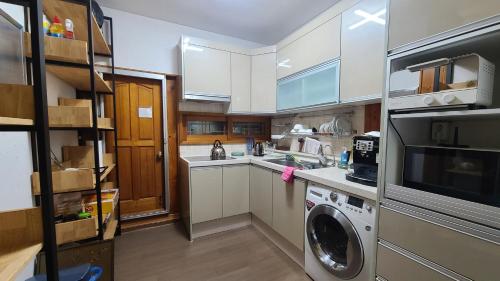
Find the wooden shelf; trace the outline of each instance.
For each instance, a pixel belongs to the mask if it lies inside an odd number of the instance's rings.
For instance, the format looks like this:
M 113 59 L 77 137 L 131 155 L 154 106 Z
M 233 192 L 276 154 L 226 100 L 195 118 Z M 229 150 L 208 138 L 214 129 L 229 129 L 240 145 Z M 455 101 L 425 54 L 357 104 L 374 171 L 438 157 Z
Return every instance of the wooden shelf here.
M 429 118 L 435 120 L 459 120 L 463 119 L 472 120 L 498 119 L 500 119 L 500 109 L 496 108 L 494 109 L 488 109 L 468 110 L 446 111 L 438 111 L 430 112 L 398 114 L 392 114 L 391 117 L 393 119 L 406 119 Z
M 34 120 L 35 116 L 34 111 L 34 104 L 33 87 L 28 85 L 8 84 L 0 84 L 0 125 L 17 125 L 30 126 L 34 125 Z
M 114 213 L 114 211 L 111 215 L 112 217 L 108 223 L 107 224 L 106 229 L 104 233 L 104 240 L 110 240 L 114 238 L 118 223 L 118 222 L 114 217 L 113 219 Z
M 5 117 L 0 117 L 0 125 L 15 126 L 13 125 L 29 126 L 33 126 L 34 124 L 34 120 L 30 119 L 15 118 Z
M 32 259 L 42 248 L 43 236 L 42 217 L 40 208 L 30 208 L 24 209 L 0 212 L 0 280 L 15 280 L 19 272 L 25 269 L 26 266 Z
M 85 6 L 69 2 L 70 1 L 54 0 L 43 0 L 43 8 L 44 12 L 51 22 L 55 15 L 62 19 L 70 18 L 74 24 L 74 33 L 75 39 L 88 42 L 87 19 L 87 12 Z M 103 34 L 98 25 L 94 16 L 92 16 L 92 23 L 94 47 L 94 53 L 106 55 L 111 55 L 111 51 L 109 46 L 106 42 Z
M 117 164 L 112 164 L 110 165 L 109 165 L 107 169 L 102 173 L 101 172 L 100 179 L 101 182 L 105 180 L 108 175 L 112 172 L 116 165 Z
M 44 39 L 45 59 L 48 60 L 56 61 L 73 63 L 89 65 L 88 54 L 87 42 L 78 40 L 71 39 L 59 38 L 49 36 L 45 36 Z M 24 36 L 24 46 L 27 57 L 31 57 L 31 34 L 25 31 Z
M 93 178 L 93 171 L 90 169 L 79 169 L 77 170 L 68 170 L 54 171 L 52 172 L 53 192 L 56 193 L 60 193 L 82 191 L 91 190 L 95 188 Z M 32 175 L 32 191 L 34 195 L 40 195 L 39 173 L 35 171 Z
M 42 242 L 34 245 L 27 246 L 10 252 L 0 253 L 0 280 L 7 280 L 5 281 L 15 280 L 19 272 L 23 271 L 31 260 L 40 252 L 43 246 Z
M 90 76 L 89 69 L 85 68 L 71 67 L 67 66 L 53 65 L 47 64 L 46 69 L 57 77 L 71 85 L 77 89 L 85 91 L 90 91 Z M 95 78 L 95 88 L 97 92 L 102 92 L 113 93 L 109 82 L 104 81 L 104 80 L 96 71 L 94 76 Z

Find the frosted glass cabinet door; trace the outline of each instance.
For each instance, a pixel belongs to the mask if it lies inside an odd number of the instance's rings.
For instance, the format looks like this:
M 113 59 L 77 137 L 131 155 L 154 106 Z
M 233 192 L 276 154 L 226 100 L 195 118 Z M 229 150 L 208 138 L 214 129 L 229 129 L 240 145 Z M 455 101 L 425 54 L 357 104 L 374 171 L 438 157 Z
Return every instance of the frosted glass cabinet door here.
M 184 62 L 183 62 L 185 87 L 184 92 L 187 93 L 192 93 L 216 95 L 220 95 L 227 96 L 231 95 L 230 57 L 230 52 L 199 46 L 190 46 L 188 47 L 184 47 Z
M 340 89 L 340 101 L 344 102 L 362 99 L 365 97 L 381 97 L 383 89 L 384 77 L 385 45 L 385 25 L 377 22 L 371 21 L 361 24 L 364 18 L 357 14 L 361 11 L 374 15 L 383 12 L 386 6 L 386 0 L 363 0 L 342 14 L 342 32 L 341 36 L 342 54 L 342 59 Z M 377 17 L 380 19 L 386 19 L 385 13 Z
M 500 14 L 500 1 L 496 0 L 417 0 L 390 0 L 390 9 L 389 41 L 388 48 L 389 50 L 444 32 L 458 27 Z
M 231 112 L 250 112 L 251 108 L 250 104 L 251 102 L 251 56 L 233 53 L 231 53 L 231 103 L 230 108 Z
M 272 113 L 276 112 L 276 53 L 267 53 L 269 54 L 254 55 L 252 58 L 251 97 L 251 112 L 260 113 Z
M 336 60 L 324 64 L 304 71 L 278 81 L 277 104 L 277 110 L 286 110 L 314 106 L 338 103 L 339 91 L 339 82 L 340 62 Z

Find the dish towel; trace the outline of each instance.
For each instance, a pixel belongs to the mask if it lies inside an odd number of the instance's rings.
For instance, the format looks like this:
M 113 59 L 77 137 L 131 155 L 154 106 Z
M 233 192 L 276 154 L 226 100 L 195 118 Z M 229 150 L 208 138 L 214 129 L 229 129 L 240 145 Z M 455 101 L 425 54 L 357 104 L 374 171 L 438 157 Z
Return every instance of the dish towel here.
M 305 142 L 303 150 L 304 153 L 313 154 L 315 155 L 318 154 L 321 143 L 320 141 L 307 137 L 305 138 Z
M 297 167 L 290 167 L 286 166 L 281 176 L 281 179 L 286 182 L 289 183 L 293 182 L 294 176 L 294 171 L 298 169 Z

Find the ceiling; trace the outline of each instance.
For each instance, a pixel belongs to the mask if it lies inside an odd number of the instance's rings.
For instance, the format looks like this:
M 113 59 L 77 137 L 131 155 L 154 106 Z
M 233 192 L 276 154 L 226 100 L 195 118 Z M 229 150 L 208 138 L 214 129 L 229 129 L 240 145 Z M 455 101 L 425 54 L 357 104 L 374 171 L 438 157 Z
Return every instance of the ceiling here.
M 263 44 L 274 44 L 336 3 L 340 0 L 215 0 L 144 0 L 140 1 L 134 0 L 99 0 L 102 6 L 137 14 L 200 29 L 243 39 Z

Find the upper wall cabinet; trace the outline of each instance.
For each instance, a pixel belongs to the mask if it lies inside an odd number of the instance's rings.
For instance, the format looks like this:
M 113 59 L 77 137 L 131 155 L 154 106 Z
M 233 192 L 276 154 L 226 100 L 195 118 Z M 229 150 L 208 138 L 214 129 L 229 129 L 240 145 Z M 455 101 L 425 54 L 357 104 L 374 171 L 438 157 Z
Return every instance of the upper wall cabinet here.
M 252 113 L 276 113 L 276 53 L 272 53 L 261 54 L 252 56 L 251 88 L 251 109 Z
M 278 80 L 282 78 L 322 63 L 340 57 L 340 34 L 341 22 L 340 15 L 319 26 L 310 32 L 283 48 L 277 51 L 277 74 Z
M 200 99 L 221 98 L 229 100 L 231 93 L 231 71 L 230 52 L 222 50 L 195 45 L 188 42 L 182 43 L 183 69 L 183 78 L 184 82 L 183 89 L 184 99 Z
M 421 0 L 417 1 L 413 0 L 390 0 L 390 9 L 389 39 L 388 48 L 390 50 L 423 39 L 484 19 L 500 14 L 500 1 L 496 0 L 478 0 L 474 1 L 468 0 Z
M 252 58 L 248 55 L 239 54 L 235 53 L 231 53 L 231 98 L 230 111 L 231 113 L 246 112 L 251 112 L 251 71 L 252 67 L 251 64 Z
M 356 5 L 342 13 L 342 25 L 341 42 L 342 56 L 341 63 L 340 98 L 341 102 L 347 102 L 365 99 L 381 97 L 383 89 L 384 77 L 385 43 L 386 0 L 362 0 Z M 373 17 L 373 20 L 366 19 Z

